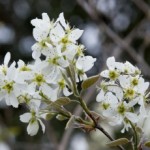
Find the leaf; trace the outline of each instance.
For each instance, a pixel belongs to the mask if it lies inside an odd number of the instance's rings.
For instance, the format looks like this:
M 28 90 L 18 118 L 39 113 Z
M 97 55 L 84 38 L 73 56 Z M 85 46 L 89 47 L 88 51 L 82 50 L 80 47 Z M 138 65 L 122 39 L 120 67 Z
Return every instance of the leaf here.
M 64 116 L 59 114 L 59 115 L 56 116 L 57 119 L 61 121 L 68 119 L 68 118 Z
M 126 138 L 122 138 L 115 140 L 111 142 L 107 143 L 107 146 L 111 147 L 115 147 L 121 145 L 123 145 L 129 143 L 129 140 Z
M 68 72 L 73 82 L 76 82 L 75 73 L 76 75 L 75 70 L 75 69 L 74 65 L 70 64 L 68 70 Z
M 82 89 L 86 89 L 93 85 L 93 84 L 97 82 L 100 76 L 98 75 L 90 77 L 89 78 L 84 81 L 83 80 L 81 87 L 82 85 Z
M 69 104 L 71 101 L 68 97 L 61 97 L 54 102 L 54 103 L 60 106 Z
M 48 113 L 45 118 L 46 120 L 50 120 L 57 114 L 55 113 Z
M 144 144 L 145 146 L 150 148 L 150 141 L 149 141 Z
M 135 129 L 137 133 L 142 134 L 143 131 L 142 130 L 140 127 L 136 126 Z
M 75 119 L 75 117 L 76 116 L 72 115 L 66 125 L 65 129 L 67 129 L 71 127 L 74 123 Z

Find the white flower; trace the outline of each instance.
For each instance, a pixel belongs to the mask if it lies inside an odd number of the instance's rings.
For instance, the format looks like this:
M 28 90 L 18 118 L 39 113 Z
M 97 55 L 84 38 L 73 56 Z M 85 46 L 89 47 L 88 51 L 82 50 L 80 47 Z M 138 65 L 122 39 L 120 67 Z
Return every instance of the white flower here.
M 112 82 L 108 82 L 102 81 L 100 87 L 101 89 L 96 98 L 96 101 L 99 102 L 103 99 L 104 99 L 105 95 L 107 92 L 111 92 L 117 97 L 119 101 L 122 101 L 123 99 L 123 91 L 121 87 L 120 87 L 116 84 Z
M 138 68 L 133 66 L 130 62 L 126 61 L 124 64 L 124 69 L 123 67 L 124 73 L 129 74 L 134 74 L 138 75 L 142 73 L 141 72 Z
M 0 67 L 0 74 L 6 75 L 7 71 L 7 70 L 9 66 L 8 67 L 11 57 L 11 56 L 10 52 L 7 52 L 4 58 L 4 65 L 3 63 Z M 15 66 L 15 62 L 10 65 Z
M 136 113 L 134 113 L 130 112 L 130 108 L 132 108 L 125 102 L 120 102 L 116 105 L 112 105 L 115 107 L 111 107 L 107 109 L 107 110 L 103 112 L 103 115 L 110 118 L 110 125 L 117 125 L 121 124 L 127 120 L 131 121 L 133 123 L 137 123 L 138 121 L 138 117 Z M 127 122 L 128 124 L 128 121 Z
M 57 88 L 54 88 L 50 86 L 54 84 L 55 84 L 55 74 L 49 74 L 45 73 L 43 69 L 44 65 L 41 60 L 39 60 L 37 59 L 34 64 L 34 65 L 31 66 L 32 71 L 30 71 L 30 75 L 29 73 L 27 77 L 26 75 L 26 79 L 29 85 L 28 85 L 30 90 L 33 92 L 37 92 L 35 91 L 37 90 L 50 98 L 50 100 L 55 101 L 57 98 Z
M 95 61 L 96 61 L 96 58 L 94 58 L 91 56 L 83 56 L 82 58 L 82 56 L 78 58 L 76 62 L 76 64 L 77 76 L 79 76 L 80 81 L 85 80 L 87 77 L 88 76 L 84 73 L 90 70 L 93 66 Z M 77 81 L 78 83 L 78 79 L 77 77 Z
M 36 41 L 37 41 L 32 47 L 33 52 L 32 55 L 34 59 L 40 58 L 41 54 L 46 55 L 48 55 L 51 49 L 53 48 L 51 44 L 52 44 L 49 38 L 50 29 L 52 28 L 54 24 L 52 23 L 54 22 L 50 22 L 50 20 L 47 14 L 45 13 L 42 14 L 42 19 L 37 19 L 37 18 L 32 20 L 31 23 L 31 24 L 36 27 L 33 30 L 33 35 Z
M 69 86 L 63 78 L 60 78 L 58 82 L 59 88 L 62 92 L 63 90 L 63 94 L 66 96 L 68 96 L 72 94 L 74 92 L 70 91 L 69 90 L 68 88 Z M 68 78 L 68 80 L 69 80 L 69 79 Z M 70 86 L 70 88 L 71 88 L 71 87 Z
M 68 60 L 64 57 L 63 56 L 59 48 L 58 47 L 55 49 L 51 50 L 50 55 L 46 57 L 45 61 L 43 61 L 44 71 L 45 72 L 49 74 L 50 73 L 54 72 L 56 77 L 60 75 L 58 74 L 61 74 L 60 70 L 65 68 L 69 66 L 69 64 Z
M 16 68 L 13 66 L 9 66 L 11 67 L 7 68 L 7 74 L 4 76 L 3 77 L 0 83 L 0 89 L 1 87 L 0 94 L 0 99 L 1 101 L 4 97 L 6 101 L 7 106 L 8 105 L 11 105 L 16 108 L 18 107 L 19 103 L 17 97 L 21 94 L 22 90 L 24 90 L 26 88 L 26 84 L 25 83 L 23 84 L 19 83 L 17 79 L 18 79 L 16 75 Z
M 105 70 L 101 72 L 101 76 L 107 78 L 111 79 L 112 80 L 116 80 L 119 76 L 122 69 L 123 65 L 122 63 L 115 62 L 115 58 L 114 57 L 110 57 L 108 58 L 106 63 L 109 70 Z
M 68 22 L 67 24 L 64 17 L 64 13 L 60 13 L 58 18 L 56 22 L 60 22 L 60 23 L 64 28 L 66 30 L 70 30 L 70 27 Z
M 62 12 L 59 16 L 59 17 L 56 22 L 57 22 L 55 26 L 51 31 L 50 34 L 50 38 L 53 42 L 53 43 L 61 45 L 62 49 L 62 51 L 66 51 L 68 49 L 67 47 L 71 44 L 73 43 L 74 45 L 76 42 L 81 36 L 83 32 L 83 30 L 77 29 L 70 29 L 69 25 L 67 24 L 66 23 L 63 15 Z
M 43 119 L 43 115 L 40 115 L 39 108 L 38 109 L 37 105 L 33 104 L 31 104 L 31 108 L 30 113 L 24 113 L 24 114 L 20 116 L 20 121 L 24 122 L 25 123 L 29 123 L 27 127 L 27 131 L 30 136 L 32 136 L 36 135 L 39 129 L 39 124 L 41 125 L 43 133 L 45 132 L 45 126 L 41 120 L 42 117 Z

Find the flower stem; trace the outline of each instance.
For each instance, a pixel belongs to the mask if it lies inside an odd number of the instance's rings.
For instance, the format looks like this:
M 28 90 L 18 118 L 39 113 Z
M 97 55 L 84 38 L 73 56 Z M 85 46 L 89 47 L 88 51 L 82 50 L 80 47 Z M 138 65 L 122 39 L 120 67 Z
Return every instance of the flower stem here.
M 130 120 L 130 124 L 133 130 L 134 134 L 134 150 L 138 150 L 138 136 L 134 125 Z

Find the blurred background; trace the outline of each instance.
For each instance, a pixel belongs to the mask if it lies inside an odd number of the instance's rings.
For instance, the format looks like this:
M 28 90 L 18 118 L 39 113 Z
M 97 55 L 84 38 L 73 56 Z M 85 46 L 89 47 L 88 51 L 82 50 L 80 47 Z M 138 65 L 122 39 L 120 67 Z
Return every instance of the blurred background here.
M 84 33 L 80 40 L 86 47 L 86 54 L 91 55 L 97 58 L 97 62 L 91 71 L 87 72 L 89 76 L 94 75 L 98 73 L 105 68 L 105 61 L 110 56 L 115 56 L 117 61 L 123 61 L 128 60 L 141 69 L 145 78 L 150 82 L 150 0 L 0 0 L 0 61 L 2 64 L 5 53 L 9 51 L 12 53 L 12 60 L 17 60 L 22 59 L 28 63 L 32 60 L 31 53 L 31 47 L 35 42 L 32 36 L 32 30 L 33 28 L 30 23 L 30 20 L 37 17 L 41 19 L 41 13 L 46 12 L 52 18 L 57 18 L 60 12 L 64 12 L 65 18 L 69 21 L 71 25 L 84 30 Z M 44 136 L 40 131 L 37 136 L 33 137 L 28 136 L 26 132 L 26 125 L 19 121 L 19 115 L 25 112 L 23 106 L 16 110 L 10 107 L 6 107 L 1 101 L 0 106 L 0 150 L 92 150 L 108 150 L 108 148 L 104 146 L 107 140 L 101 133 L 97 132 L 85 133 L 77 129 L 72 129 L 64 130 L 66 122 L 60 122 L 54 119 L 46 123 L 47 129 Z M 89 104 L 91 108 L 97 110 L 97 105 L 95 102 L 95 89 L 93 86 L 85 95 L 87 103 Z M 114 133 L 106 124 L 102 125 L 105 126 L 115 138 L 122 135 L 119 133 Z M 82 112 L 79 106 L 73 108 L 74 114 L 81 115 Z M 150 131 L 147 130 L 147 134 L 149 135 Z

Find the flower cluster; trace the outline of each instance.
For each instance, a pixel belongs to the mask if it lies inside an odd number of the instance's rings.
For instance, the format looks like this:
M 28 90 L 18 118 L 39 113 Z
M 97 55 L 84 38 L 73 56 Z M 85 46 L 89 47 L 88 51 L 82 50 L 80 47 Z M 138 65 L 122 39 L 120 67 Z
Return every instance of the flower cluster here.
M 0 100 L 5 99 L 7 105 L 10 105 L 18 109 L 19 104 L 25 103 L 30 112 L 20 115 L 20 120 L 25 123 L 28 123 L 27 132 L 32 136 L 38 133 L 39 126 L 40 124 L 44 133 L 45 127 L 41 119 L 45 119 L 48 113 L 46 109 L 44 109 L 46 105 L 56 101 L 59 98 L 63 96 L 69 96 L 75 92 L 75 84 L 80 81 L 85 80 L 87 77 L 85 72 L 92 68 L 96 59 L 90 56 L 84 56 L 84 51 L 85 49 L 83 45 L 78 44 L 77 40 L 82 36 L 83 30 L 75 28 L 71 28 L 69 24 L 65 21 L 63 13 L 61 13 L 56 21 L 51 21 L 47 14 L 43 12 L 42 16 L 42 20 L 37 18 L 32 20 L 31 23 L 34 27 L 33 31 L 33 35 L 36 42 L 32 47 L 32 56 L 35 61 L 31 64 L 25 64 L 25 62 L 21 60 L 14 62 L 10 64 L 10 60 L 11 56 L 9 52 L 6 55 L 4 59 L 4 64 L 0 66 Z M 71 78 L 70 73 L 74 72 L 74 79 Z
M 107 59 L 107 65 L 108 69 L 101 72 L 101 76 L 105 78 L 106 79 L 102 81 L 100 85 L 100 90 L 96 98 L 97 102 L 100 102 L 100 105 L 103 111 L 102 112 L 104 116 L 109 118 L 110 120 L 109 124 L 114 125 L 118 125 L 123 123 L 124 127 L 122 131 L 123 132 L 128 129 L 131 125 L 133 123 L 139 125 L 141 120 L 147 117 L 146 106 L 146 105 L 148 101 L 148 95 L 147 91 L 149 86 L 149 82 L 145 82 L 141 74 L 141 72 L 138 68 L 133 66 L 132 64 L 127 61 L 124 63 L 116 62 L 114 57 L 111 57 Z

